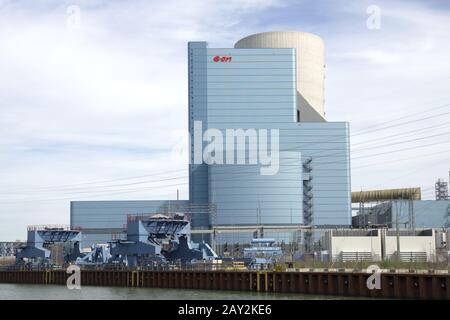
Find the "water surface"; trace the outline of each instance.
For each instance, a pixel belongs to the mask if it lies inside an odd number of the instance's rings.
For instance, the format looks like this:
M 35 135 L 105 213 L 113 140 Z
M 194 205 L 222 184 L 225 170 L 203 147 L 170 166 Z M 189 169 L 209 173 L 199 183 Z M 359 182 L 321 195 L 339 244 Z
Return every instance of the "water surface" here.
M 343 299 L 343 297 L 325 296 L 294 294 L 251 292 L 221 291 L 205 290 L 170 289 L 150 288 L 105 287 L 84 286 L 79 290 L 69 290 L 66 286 L 58 285 L 9 284 L 0 284 L 0 300 L 85 300 L 186 300 L 226 300 L 230 299 L 234 300 L 283 299 L 305 300 L 318 299 Z

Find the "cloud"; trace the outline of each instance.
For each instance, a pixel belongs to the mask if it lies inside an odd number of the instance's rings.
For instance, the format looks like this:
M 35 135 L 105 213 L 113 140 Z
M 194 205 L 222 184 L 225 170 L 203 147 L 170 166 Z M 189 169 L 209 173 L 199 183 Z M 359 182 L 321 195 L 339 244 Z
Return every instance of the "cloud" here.
M 438 108 L 450 103 L 448 88 L 450 69 L 450 62 L 447 57 L 450 50 L 448 31 L 450 27 L 450 13 L 448 9 L 439 8 L 420 1 L 411 1 L 407 3 L 399 1 L 380 1 L 376 3 L 381 9 L 381 27 L 378 31 L 365 28 L 366 8 L 372 2 L 364 1 L 345 6 L 338 16 L 340 28 L 323 30 L 327 48 L 327 79 L 326 86 L 328 119 L 335 120 L 341 119 L 350 121 L 352 134 L 352 186 L 354 190 L 380 188 L 420 186 L 425 190 L 424 196 L 429 199 L 433 197 L 432 191 L 435 179 L 447 175 L 448 168 L 449 146 L 446 142 L 450 115 L 444 115 L 382 129 L 385 123 L 403 117 L 407 118 L 392 123 L 401 123 L 410 120 L 417 120 L 449 111 L 450 107 Z M 398 142 L 431 136 L 432 133 L 442 135 L 416 141 Z M 375 140 L 388 136 L 392 139 L 383 141 L 385 146 Z M 391 146 L 385 144 L 390 141 L 399 143 Z M 367 132 L 366 127 L 378 126 Z M 397 149 L 410 149 L 397 153 Z M 360 150 L 363 145 L 372 147 Z M 401 135 L 406 131 L 412 132 L 408 135 Z M 370 156 L 378 153 L 384 153 L 378 156 Z
M 177 0 L 155 1 L 134 0 L 130 1 L 80 0 L 75 2 L 50 0 L 36 2 L 31 0 L 0 1 L 0 232 L 5 240 L 25 237 L 25 225 L 35 223 L 68 223 L 69 199 L 140 199 L 175 198 L 177 187 L 187 199 L 187 159 L 179 138 L 187 129 L 187 41 L 209 41 L 211 47 L 231 47 L 239 38 L 256 32 L 272 30 L 297 30 L 314 32 L 323 37 L 326 45 L 326 110 L 329 121 L 350 121 L 352 135 L 352 185 L 355 190 L 372 188 L 416 186 L 433 187 L 434 179 L 447 173 L 448 144 L 420 148 L 426 143 L 444 141 L 446 136 L 389 147 L 375 147 L 362 150 L 363 146 L 380 146 L 373 140 L 392 135 L 395 142 L 408 139 L 398 135 L 410 130 L 437 126 L 436 133 L 445 133 L 445 125 L 450 119 L 444 116 L 363 134 L 365 128 L 417 113 L 413 119 L 439 113 L 428 109 L 450 102 L 448 84 L 450 71 L 448 31 L 450 27 L 450 14 L 447 8 L 420 1 L 376 1 L 381 9 L 381 30 L 367 30 L 367 8 L 373 1 L 278 1 L 274 0 L 186 1 Z M 75 189 L 42 188 L 93 181 L 149 175 L 129 182 L 145 182 L 158 172 L 168 172 L 152 179 L 178 178 L 174 181 L 152 182 L 124 187 L 113 185 L 103 190 L 97 184 L 85 186 L 91 198 Z M 81 8 L 78 28 L 68 27 L 68 7 L 74 4 Z M 369 156 L 374 153 L 394 151 L 405 146 L 419 148 L 377 156 Z M 431 135 L 429 130 L 407 138 Z M 121 195 L 120 190 L 135 190 Z
M 343 58 L 354 59 L 359 59 L 366 60 L 365 62 L 376 64 L 394 64 L 400 61 L 400 56 L 392 53 L 392 52 L 383 51 L 379 50 L 364 50 L 366 51 L 352 52 L 347 52 L 342 55 Z
M 68 223 L 68 200 L 57 199 L 84 199 L 86 194 L 56 190 L 46 191 L 45 187 L 179 170 L 174 174 L 155 177 L 184 176 L 188 173 L 186 152 L 180 146 L 180 134 L 187 131 L 187 40 L 211 40 L 216 43 L 225 42 L 231 47 L 232 31 L 249 15 L 284 5 L 279 1 L 266 0 L 228 1 L 131 1 L 78 1 L 74 3 L 80 7 L 79 24 L 73 27 L 73 9 L 67 10 L 74 2 L 43 1 L 0 1 L 0 150 L 0 201 L 0 231 L 4 239 L 24 238 L 25 225 L 33 223 Z M 169 183 L 148 183 L 136 188 L 111 187 L 104 190 L 86 188 L 94 197 L 88 199 L 141 199 L 175 198 L 177 187 L 181 192 L 181 196 L 187 198 L 187 179 L 181 178 Z M 137 190 L 131 193 L 113 194 L 109 190 Z M 130 182 L 146 182 L 147 177 Z

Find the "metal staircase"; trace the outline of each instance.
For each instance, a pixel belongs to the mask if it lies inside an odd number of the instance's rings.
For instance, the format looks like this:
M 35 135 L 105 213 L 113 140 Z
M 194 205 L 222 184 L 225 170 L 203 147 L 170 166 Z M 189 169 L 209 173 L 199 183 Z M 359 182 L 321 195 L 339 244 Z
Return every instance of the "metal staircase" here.
M 303 170 L 303 176 L 302 180 L 303 184 L 303 224 L 309 226 L 313 225 L 313 196 L 312 173 L 312 157 L 306 157 L 302 164 Z M 305 251 L 307 252 L 311 251 L 313 241 L 311 232 L 307 231 L 304 233 L 305 247 Z

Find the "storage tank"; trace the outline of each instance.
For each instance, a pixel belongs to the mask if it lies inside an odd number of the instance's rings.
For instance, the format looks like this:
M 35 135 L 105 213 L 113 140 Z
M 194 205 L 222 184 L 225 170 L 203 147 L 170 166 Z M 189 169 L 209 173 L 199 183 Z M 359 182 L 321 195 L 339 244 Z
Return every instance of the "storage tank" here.
M 248 36 L 240 40 L 235 44 L 235 48 L 296 48 L 296 72 L 298 121 L 303 122 L 321 122 L 325 121 L 324 98 L 324 82 L 325 74 L 324 51 L 324 41 L 318 36 L 310 33 L 290 31 L 278 31 L 274 32 L 264 32 Z

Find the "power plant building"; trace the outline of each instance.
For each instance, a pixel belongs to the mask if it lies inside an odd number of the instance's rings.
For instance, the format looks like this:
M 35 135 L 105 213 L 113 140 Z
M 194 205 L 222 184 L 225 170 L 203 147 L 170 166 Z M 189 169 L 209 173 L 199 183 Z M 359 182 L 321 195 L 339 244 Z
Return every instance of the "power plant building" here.
M 302 121 L 297 112 L 302 106 L 297 99 L 302 96 L 301 81 L 297 81 L 300 73 L 296 47 L 304 45 L 307 51 L 309 42 L 300 40 L 309 38 L 302 33 L 276 33 L 270 38 L 281 37 L 284 48 L 258 48 L 269 44 L 256 42 L 254 49 L 250 37 L 237 42 L 235 48 L 208 48 L 207 42 L 189 42 L 189 128 L 191 137 L 190 200 L 195 203 L 213 203 L 217 205 L 217 224 L 282 224 L 293 223 L 313 224 L 317 226 L 351 225 L 349 137 L 348 122 Z M 258 134 L 265 130 L 278 130 L 279 140 L 279 169 L 274 175 L 261 175 L 261 164 L 249 165 L 249 152 L 244 156 L 245 165 L 227 163 L 224 154 L 217 160 L 221 163 L 200 164 L 195 161 L 195 142 L 210 129 L 220 131 L 225 138 L 227 130 L 255 130 Z M 239 146 L 247 151 L 260 146 L 247 136 L 245 142 L 241 141 Z M 318 112 L 323 114 L 320 97 L 315 104 Z M 201 133 L 196 135 L 196 123 L 201 123 Z M 318 91 L 323 90 L 323 82 L 317 81 Z M 319 45 L 318 55 L 323 54 Z M 312 54 L 317 46 L 310 48 Z M 268 145 L 272 139 L 267 138 Z
M 315 35 L 297 32 L 276 32 L 254 35 L 238 41 L 234 48 L 209 48 L 207 42 L 188 42 L 189 127 L 190 137 L 189 200 L 169 202 L 178 205 L 178 211 L 188 210 L 192 215 L 192 230 L 210 229 L 212 225 L 228 226 L 298 224 L 321 226 L 351 226 L 350 154 L 349 149 L 349 124 L 345 122 L 325 122 L 323 86 L 324 74 L 324 50 L 323 41 Z M 176 210 L 168 208 L 169 201 L 76 201 L 71 203 L 71 225 L 91 230 L 83 233 L 89 243 L 104 242 L 123 227 L 127 214 L 147 213 Z M 195 209 L 211 206 L 215 208 L 208 215 Z

